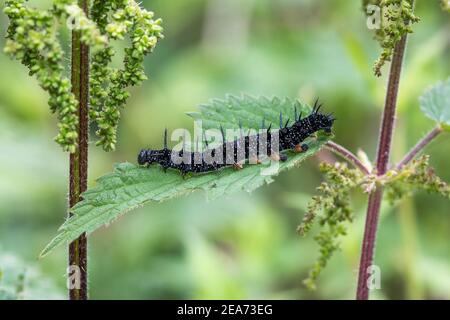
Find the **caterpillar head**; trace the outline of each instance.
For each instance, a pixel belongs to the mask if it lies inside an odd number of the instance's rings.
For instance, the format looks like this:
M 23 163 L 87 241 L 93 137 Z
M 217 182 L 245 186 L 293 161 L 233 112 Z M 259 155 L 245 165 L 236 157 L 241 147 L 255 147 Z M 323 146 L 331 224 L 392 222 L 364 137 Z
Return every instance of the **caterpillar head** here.
M 311 116 L 313 118 L 314 128 L 316 130 L 323 130 L 327 133 L 331 133 L 331 130 L 335 120 L 336 120 L 332 114 L 323 114 L 319 112 L 321 107 L 322 107 L 322 104 L 318 104 L 318 100 L 316 100 L 315 104 L 312 111 Z
M 141 150 L 141 151 L 138 156 L 138 163 L 139 165 L 143 165 L 147 163 L 149 161 L 147 160 L 149 157 L 149 150 Z
M 319 114 L 315 114 L 315 122 L 317 126 L 317 130 L 323 130 L 327 133 L 331 133 L 331 130 L 335 120 L 335 118 L 330 114 L 327 115 L 318 113 Z

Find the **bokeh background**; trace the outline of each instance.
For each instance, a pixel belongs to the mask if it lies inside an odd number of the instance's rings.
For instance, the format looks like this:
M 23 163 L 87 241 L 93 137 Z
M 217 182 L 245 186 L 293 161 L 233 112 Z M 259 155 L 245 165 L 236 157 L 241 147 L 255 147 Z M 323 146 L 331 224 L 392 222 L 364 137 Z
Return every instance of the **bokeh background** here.
M 286 96 L 311 102 L 318 96 L 336 116 L 335 140 L 353 150 L 364 149 L 373 159 L 386 86 L 386 77 L 378 79 L 372 75 L 372 65 L 380 51 L 367 27 L 360 1 L 336 0 L 145 0 L 142 4 L 163 18 L 166 38 L 146 61 L 146 70 L 150 77 L 143 87 L 136 89 L 123 114 L 116 152 L 105 153 L 91 142 L 89 180 L 92 187 L 96 178 L 110 171 L 116 162 L 134 161 L 140 147 L 160 147 L 164 128 L 192 127 L 192 122 L 184 113 L 213 98 L 222 98 L 226 93 Z M 309 291 L 301 284 L 318 255 L 318 248 L 313 239 L 317 226 L 307 238 L 301 238 L 294 232 L 305 211 L 306 205 L 322 178 L 316 167 L 321 158 L 332 159 L 330 154 L 323 153 L 296 169 L 281 175 L 274 184 L 262 188 L 250 195 L 241 194 L 211 202 L 198 194 L 161 204 L 150 205 L 126 215 L 113 224 L 94 233 L 89 242 L 90 296 L 97 299 L 207 298 L 212 299 L 349 299 L 354 297 L 361 238 L 363 230 L 366 196 L 355 193 L 353 201 L 356 216 L 348 236 L 342 240 L 342 250 L 334 256 L 320 278 L 317 291 Z M 0 286 L 3 297 L 13 296 L 16 289 L 27 298 L 65 298 L 66 249 L 62 248 L 43 260 L 37 260 L 38 253 L 53 236 L 66 215 L 68 158 L 52 140 L 56 133 L 56 122 L 47 105 L 47 97 L 24 67 L 0 53 Z M 450 202 L 435 196 L 418 194 L 393 207 L 383 206 L 375 260 L 382 273 L 382 288 L 372 296 L 379 299 L 450 299 Z M 392 158 L 398 158 L 434 125 L 419 110 L 418 98 L 427 86 L 450 75 L 450 33 L 449 14 L 441 11 L 438 1 L 418 0 L 417 13 L 422 18 L 409 42 L 399 101 L 399 112 Z M 438 174 L 450 182 L 450 136 L 442 136 L 427 149 Z M 2 48 L 7 20 L 1 13 L 0 18 Z

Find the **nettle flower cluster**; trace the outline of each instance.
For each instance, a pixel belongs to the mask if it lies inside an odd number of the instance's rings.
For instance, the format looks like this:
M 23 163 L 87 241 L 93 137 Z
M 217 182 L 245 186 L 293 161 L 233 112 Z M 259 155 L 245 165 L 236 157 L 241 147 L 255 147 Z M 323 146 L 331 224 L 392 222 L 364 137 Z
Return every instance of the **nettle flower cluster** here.
M 435 174 L 434 169 L 430 167 L 428 155 L 423 155 L 400 169 L 394 168 L 381 177 L 374 174 L 364 175 L 359 169 L 349 169 L 346 163 L 322 163 L 320 169 L 325 175 L 325 180 L 317 189 L 319 194 L 313 197 L 308 205 L 307 212 L 297 230 L 300 235 L 306 235 L 311 229 L 316 218 L 322 230 L 314 237 L 320 248 L 320 255 L 309 273 L 308 277 L 304 282 L 308 288 L 315 289 L 318 277 L 327 264 L 334 252 L 340 249 L 340 239 L 346 235 L 349 224 L 353 221 L 354 214 L 350 204 L 350 197 L 353 191 L 358 189 L 364 193 L 369 193 L 376 188 L 383 188 L 391 205 L 395 204 L 401 200 L 417 191 L 423 191 L 450 199 L 450 186 Z
M 379 6 L 381 15 L 380 18 L 380 26 L 375 32 L 375 38 L 379 43 L 382 49 L 382 53 L 375 63 L 374 68 L 374 72 L 376 76 L 381 76 L 381 69 L 385 64 L 386 62 L 391 60 L 396 43 L 398 43 L 403 36 L 414 31 L 412 29 L 412 24 L 420 22 L 420 18 L 414 15 L 413 0 L 363 0 L 363 4 L 365 12 L 368 13 L 366 10 L 369 4 Z
M 153 19 L 154 14 L 142 8 L 133 0 L 94 0 L 91 9 L 91 19 L 89 19 L 78 5 L 76 0 L 54 0 L 51 8 L 45 10 L 28 7 L 25 0 L 6 0 L 4 12 L 10 19 L 10 24 L 7 30 L 5 52 L 29 68 L 30 74 L 36 77 L 40 85 L 49 95 L 49 104 L 51 111 L 57 114 L 59 122 L 59 132 L 55 139 L 65 150 L 73 153 L 77 150 L 78 127 L 78 102 L 72 91 L 71 84 L 64 61 L 65 54 L 59 39 L 59 28 L 68 28 L 80 33 L 82 42 L 90 46 L 92 54 L 90 81 L 90 118 L 97 126 L 98 143 L 107 151 L 114 150 L 116 142 L 116 133 L 120 117 L 120 110 L 126 103 L 129 94 L 125 89 L 141 84 L 146 78 L 143 65 L 144 57 L 153 51 L 159 40 L 163 38 L 162 19 Z M 114 40 L 123 40 L 128 37 L 131 44 L 125 51 L 122 69 L 110 66 L 116 52 L 110 42 Z

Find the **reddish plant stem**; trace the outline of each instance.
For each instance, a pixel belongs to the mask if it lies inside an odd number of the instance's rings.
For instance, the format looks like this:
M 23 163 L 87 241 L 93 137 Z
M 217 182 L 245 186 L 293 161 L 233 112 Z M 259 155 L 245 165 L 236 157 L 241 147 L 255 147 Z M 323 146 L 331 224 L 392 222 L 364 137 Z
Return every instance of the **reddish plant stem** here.
M 395 123 L 397 100 L 400 80 L 407 39 L 407 35 L 404 35 L 395 47 L 391 65 L 388 85 L 382 121 L 378 146 L 376 166 L 378 177 L 383 175 L 388 171 L 390 153 Z M 361 252 L 356 299 L 361 300 L 367 300 L 369 297 L 369 291 L 368 282 L 370 275 L 370 268 L 373 262 L 374 250 L 383 191 L 379 186 L 369 196 L 364 235 Z
M 370 170 L 360 161 L 358 157 L 344 147 L 331 141 L 330 141 L 326 143 L 325 147 L 348 161 L 361 171 L 363 173 L 366 175 L 370 175 Z
M 81 195 L 87 188 L 88 154 L 88 142 L 89 120 L 88 116 L 89 84 L 89 47 L 85 45 L 81 42 L 81 36 L 79 32 L 73 30 L 72 35 L 72 91 L 79 102 L 79 110 L 78 147 L 75 153 L 70 155 L 70 174 L 69 209 L 81 200 Z M 69 283 L 73 284 L 79 284 L 79 287 L 74 286 L 69 288 L 69 298 L 72 300 L 86 300 L 88 296 L 87 253 L 87 241 L 86 234 L 82 234 L 78 239 L 72 242 L 69 246 L 69 277 L 80 277 Z M 88 17 L 89 11 L 89 0 L 79 0 L 78 3 Z
M 410 150 L 402 160 L 397 164 L 396 169 L 398 170 L 402 169 L 402 167 L 406 165 L 417 156 L 417 154 L 421 152 L 426 146 L 440 134 L 443 130 L 441 126 L 437 126 L 432 130 Z

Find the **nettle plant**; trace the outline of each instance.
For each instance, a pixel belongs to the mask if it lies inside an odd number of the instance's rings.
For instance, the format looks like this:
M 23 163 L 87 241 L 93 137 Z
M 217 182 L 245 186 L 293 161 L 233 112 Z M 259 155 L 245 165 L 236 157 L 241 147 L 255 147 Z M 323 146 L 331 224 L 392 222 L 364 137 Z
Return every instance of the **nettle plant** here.
M 383 20 L 375 36 L 382 46 L 382 54 L 373 69 L 378 77 L 385 62 L 391 61 L 386 101 L 382 118 L 377 157 L 372 164 L 363 151 L 356 155 L 333 141 L 328 125 L 308 131 L 308 137 L 303 137 L 299 143 L 277 157 L 280 162 L 276 171 L 266 171 L 266 162 L 254 164 L 242 164 L 197 174 L 191 166 L 184 176 L 175 170 L 167 170 L 166 145 L 160 150 L 150 150 L 140 154 L 139 162 L 145 166 L 128 163 L 117 164 L 113 172 L 98 179 L 96 186 L 82 194 L 82 200 L 71 203 L 70 216 L 60 228 L 58 233 L 42 252 L 41 256 L 47 255 L 58 246 L 79 239 L 80 235 L 92 232 L 134 209 L 153 201 L 161 202 L 202 189 L 212 199 L 243 191 L 250 192 L 272 182 L 279 173 L 296 167 L 325 147 L 341 157 L 347 162 L 331 164 L 325 162 L 319 166 L 326 179 L 318 188 L 318 195 L 312 198 L 298 231 L 302 235 L 306 234 L 317 219 L 322 228 L 315 238 L 320 246 L 320 254 L 304 284 L 314 289 L 316 279 L 335 251 L 339 249 L 339 243 L 353 219 L 350 196 L 356 190 L 368 194 L 368 205 L 364 237 L 362 245 L 357 294 L 357 299 L 368 299 L 370 277 L 380 209 L 383 198 L 394 203 L 418 190 L 436 193 L 450 199 L 450 187 L 437 176 L 429 165 L 429 156 L 419 156 L 422 150 L 441 133 L 450 130 L 450 79 L 429 88 L 420 99 L 421 110 L 437 124 L 396 166 L 389 162 L 392 138 L 395 125 L 397 97 L 407 37 L 412 31 L 412 25 L 420 20 L 414 14 L 414 0 L 364 0 L 363 5 L 378 5 Z M 52 10 L 41 11 L 24 8 L 23 1 L 7 1 L 6 12 L 11 20 L 6 50 L 29 67 L 50 94 L 50 107 L 59 114 L 61 132 L 57 140 L 65 149 L 75 153 L 81 148 L 77 141 L 77 130 L 81 125 L 76 119 L 82 104 L 75 94 L 77 87 L 90 88 L 90 119 L 98 124 L 99 143 L 107 150 L 113 149 L 115 142 L 115 131 L 119 118 L 119 107 L 124 104 L 128 95 L 124 89 L 145 79 L 141 64 L 144 55 L 152 50 L 161 36 L 160 20 L 152 20 L 152 15 L 136 6 L 135 1 L 94 1 L 92 5 L 77 6 L 71 1 L 55 1 Z M 313 116 L 319 109 L 288 98 L 272 98 L 230 95 L 223 99 L 216 99 L 200 107 L 200 111 L 188 114 L 196 121 L 201 121 L 203 129 L 233 129 L 239 132 L 250 130 L 264 130 L 282 133 L 290 122 L 283 123 L 282 117 L 299 120 L 298 114 Z M 54 29 L 49 27 L 55 19 L 62 20 L 71 17 L 83 22 L 75 25 L 75 34 L 81 44 L 97 51 L 92 56 L 91 77 L 72 80 L 72 91 L 69 81 L 62 78 L 61 50 L 57 43 Z M 133 46 L 127 50 L 123 70 L 105 68 L 114 52 L 108 44 L 110 39 L 122 39 L 128 32 Z M 208 150 L 204 137 L 200 136 L 192 142 L 183 146 L 182 151 Z M 279 123 L 281 129 L 265 129 L 265 124 Z M 238 140 L 225 138 L 225 145 L 236 145 Z M 163 166 L 147 164 L 155 159 Z M 86 14 L 90 7 L 92 18 L 88 19 Z M 45 52 L 58 52 L 56 56 Z
M 144 57 L 152 51 L 163 36 L 162 19 L 153 19 L 154 13 L 143 9 L 135 0 L 52 0 L 48 8 L 34 8 L 23 0 L 5 0 L 4 13 L 11 19 L 6 36 L 7 40 L 4 51 L 12 57 L 28 67 L 30 76 L 34 76 L 40 85 L 49 95 L 49 104 L 51 111 L 57 115 L 59 132 L 55 139 L 64 151 L 70 152 L 70 177 L 69 206 L 71 207 L 81 200 L 81 195 L 87 187 L 89 124 L 93 125 L 97 128 L 98 144 L 106 151 L 114 150 L 116 143 L 116 133 L 119 122 L 121 110 L 125 105 L 129 95 L 127 88 L 141 84 L 146 78 L 143 65 Z M 79 278 L 69 290 L 71 299 L 87 299 L 87 240 L 83 233 L 69 245 L 69 272 L 74 274 Z M 124 51 L 123 66 L 119 68 L 111 64 L 116 52 L 113 42 L 123 40 L 128 43 Z M 64 30 L 71 32 L 71 65 L 67 65 L 64 38 Z

